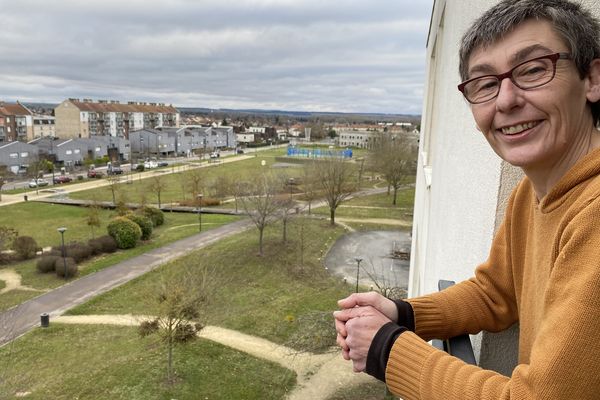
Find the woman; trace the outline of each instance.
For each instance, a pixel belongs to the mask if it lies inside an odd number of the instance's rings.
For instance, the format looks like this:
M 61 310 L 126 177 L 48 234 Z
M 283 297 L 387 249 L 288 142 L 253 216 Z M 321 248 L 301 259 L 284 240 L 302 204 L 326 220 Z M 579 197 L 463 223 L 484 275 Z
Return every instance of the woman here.
M 355 371 L 364 371 L 386 382 L 393 393 L 405 399 L 600 399 L 600 393 L 600 191 L 600 133 L 596 128 L 600 114 L 600 23 L 578 5 L 565 0 L 504 0 L 487 12 L 463 36 L 460 53 L 461 92 L 469 103 L 476 123 L 494 151 L 504 160 L 523 169 L 526 176 L 511 195 L 505 219 L 494 239 L 488 260 L 477 268 L 474 277 L 441 292 L 395 303 L 375 293 L 356 294 L 338 302 L 342 310 L 334 313 L 339 344 L 345 359 L 352 360 Z M 426 341 L 436 338 L 444 339 L 464 333 L 474 334 L 484 330 L 496 332 L 507 328 L 518 321 L 520 325 L 519 364 L 508 377 L 467 364 L 430 346 Z

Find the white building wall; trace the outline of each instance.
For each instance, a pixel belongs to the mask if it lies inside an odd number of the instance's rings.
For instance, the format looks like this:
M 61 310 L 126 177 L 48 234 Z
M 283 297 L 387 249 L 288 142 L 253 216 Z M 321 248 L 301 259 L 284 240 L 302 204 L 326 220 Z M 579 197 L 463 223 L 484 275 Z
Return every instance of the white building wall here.
M 139 112 L 134 112 L 132 116 L 133 120 L 133 130 L 143 129 L 143 113 Z
M 114 137 L 115 136 L 117 135 L 116 128 L 116 113 L 114 112 L 110 112 L 109 115 L 109 135 Z

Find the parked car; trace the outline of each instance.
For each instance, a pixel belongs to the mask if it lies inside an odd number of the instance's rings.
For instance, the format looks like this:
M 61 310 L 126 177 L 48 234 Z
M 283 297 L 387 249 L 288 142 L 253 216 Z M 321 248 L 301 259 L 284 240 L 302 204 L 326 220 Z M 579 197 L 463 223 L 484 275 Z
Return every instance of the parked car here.
M 89 178 L 99 178 L 102 176 L 102 172 L 98 171 L 94 169 L 90 169 L 89 171 L 88 169 L 87 176 Z
M 215 159 L 215 158 L 219 158 L 220 156 L 221 155 L 217 152 L 213 152 L 211 153 L 210 154 L 210 158 Z
M 236 153 L 239 154 L 244 154 L 244 150 L 242 149 L 237 149 Z
M 144 163 L 144 168 L 147 169 L 157 168 L 158 167 L 158 163 L 156 161 L 152 160 L 146 160 Z
M 37 178 L 39 179 L 32 179 L 29 183 L 29 187 L 32 188 L 47 186 L 49 183 L 49 182 L 42 178 Z
M 157 166 L 160 167 L 165 167 L 169 165 L 167 161 L 158 161 Z
M 110 175 L 118 175 L 123 174 L 123 171 L 121 167 L 119 166 L 109 166 L 111 167 L 107 168 L 107 174 Z
M 71 182 L 72 180 L 73 179 L 68 176 L 64 175 L 57 175 L 59 176 L 55 176 L 53 181 L 55 185 L 56 184 L 59 184 Z

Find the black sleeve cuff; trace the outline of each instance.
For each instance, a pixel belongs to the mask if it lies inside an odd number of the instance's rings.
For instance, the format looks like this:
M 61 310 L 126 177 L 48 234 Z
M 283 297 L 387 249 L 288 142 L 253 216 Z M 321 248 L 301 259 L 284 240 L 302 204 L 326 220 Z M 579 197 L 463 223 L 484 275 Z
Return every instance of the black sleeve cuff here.
M 385 372 L 391 349 L 396 340 L 400 335 L 400 334 L 408 329 L 404 326 L 400 326 L 392 322 L 388 322 L 380 328 L 374 337 L 368 352 L 366 367 L 366 373 L 380 380 L 385 382 Z
M 412 306 L 408 302 L 401 300 L 393 300 L 397 307 L 398 315 L 398 319 L 397 323 L 398 325 L 406 327 L 409 331 L 413 332 L 415 331 L 415 327 L 414 314 Z

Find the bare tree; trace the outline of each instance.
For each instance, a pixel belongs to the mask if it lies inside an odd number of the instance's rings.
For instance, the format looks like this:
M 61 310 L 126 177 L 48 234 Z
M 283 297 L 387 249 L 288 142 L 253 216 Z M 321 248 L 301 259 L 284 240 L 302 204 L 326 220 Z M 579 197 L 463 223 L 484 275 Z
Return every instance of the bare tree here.
M 162 192 L 166 189 L 167 185 L 167 183 L 165 180 L 164 176 L 160 175 L 156 175 L 151 178 L 150 179 L 149 189 L 154 193 L 157 195 L 158 207 L 159 209 L 161 206 L 161 196 Z
M 392 204 L 397 205 L 397 191 L 405 183 L 407 178 L 415 173 L 417 152 L 416 147 L 416 143 L 411 142 L 409 138 L 405 136 L 391 136 L 387 134 L 382 134 L 377 137 L 373 150 L 370 154 L 370 163 L 373 169 L 381 174 L 388 183 L 388 195 L 393 188 L 393 195 Z
M 357 190 L 356 179 L 354 179 L 355 173 L 355 165 L 347 161 L 340 157 L 330 157 L 316 162 L 316 175 L 319 189 L 321 189 L 330 210 L 330 224 L 335 226 L 335 213 L 340 204 L 345 200 L 353 193 Z
M 263 173 L 256 176 L 249 182 L 247 195 L 239 199 L 243 208 L 257 228 L 259 232 L 259 255 L 263 256 L 263 243 L 264 229 L 272 222 L 277 219 L 279 215 L 280 205 L 277 198 L 277 192 L 278 184 L 276 179 L 271 174 Z
M 92 239 L 95 237 L 94 228 L 98 228 L 101 226 L 100 215 L 100 207 L 95 199 L 92 204 L 88 207 L 88 211 L 86 219 L 86 224 L 91 227 Z
M 295 186 L 294 178 L 289 178 L 285 176 L 280 176 L 279 179 L 282 188 L 289 188 L 289 196 L 286 194 L 279 196 L 278 201 L 280 210 L 283 229 L 283 233 L 282 240 L 284 244 L 287 243 L 287 225 L 290 218 L 293 213 L 296 204 L 293 198 L 293 193 Z
M 308 214 L 311 215 L 312 202 L 317 199 L 318 195 L 318 184 L 317 163 L 313 161 L 309 163 L 304 164 L 302 171 L 302 180 L 303 196 L 308 203 Z
M 119 184 L 120 182 L 120 177 L 117 175 L 108 175 L 106 179 L 107 179 L 108 183 L 108 186 L 111 191 L 112 195 L 112 200 L 113 204 L 116 204 L 116 194 L 119 192 L 120 188 Z
M 191 169 L 186 175 L 188 189 L 192 194 L 192 198 L 195 199 L 197 195 L 203 192 L 204 184 L 204 180 L 205 178 L 202 171 L 199 169 Z
M 173 354 L 175 345 L 189 342 L 197 338 L 197 333 L 201 331 L 204 326 L 202 322 L 204 309 L 211 297 L 211 291 L 216 287 L 213 269 L 206 267 L 195 268 L 193 273 L 189 269 L 183 273 L 173 273 L 163 272 L 162 278 L 157 289 L 157 295 L 152 305 L 156 312 L 156 317 L 152 320 L 143 322 L 139 328 L 139 334 L 143 337 L 151 334 L 157 333 L 167 349 L 167 378 L 170 383 L 174 382 L 173 363 Z

